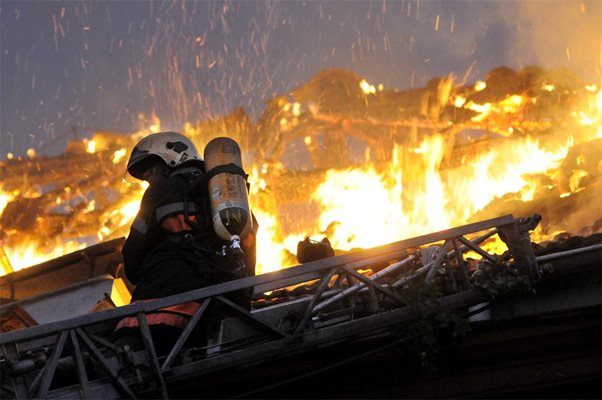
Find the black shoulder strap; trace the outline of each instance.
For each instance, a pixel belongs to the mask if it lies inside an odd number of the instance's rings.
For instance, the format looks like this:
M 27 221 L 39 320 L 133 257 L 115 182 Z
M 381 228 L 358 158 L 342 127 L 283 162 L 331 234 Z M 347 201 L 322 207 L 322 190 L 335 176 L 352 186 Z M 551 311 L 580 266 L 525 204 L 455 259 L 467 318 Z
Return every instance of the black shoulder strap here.
M 218 174 L 226 172 L 242 176 L 246 181 L 248 178 L 248 176 L 242 168 L 232 163 L 224 165 L 219 165 L 206 172 L 205 179 L 208 181 L 214 176 Z

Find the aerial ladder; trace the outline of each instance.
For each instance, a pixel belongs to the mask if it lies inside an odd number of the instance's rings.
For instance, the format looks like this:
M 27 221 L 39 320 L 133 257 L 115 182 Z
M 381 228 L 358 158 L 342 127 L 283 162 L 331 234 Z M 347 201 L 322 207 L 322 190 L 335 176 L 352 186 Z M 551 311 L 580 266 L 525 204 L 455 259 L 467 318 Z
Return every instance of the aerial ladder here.
M 424 310 L 407 294 L 419 288 L 443 283 L 445 287 L 436 300 L 441 307 L 464 314 L 491 301 L 491 296 L 474 280 L 480 269 L 488 267 L 535 282 L 541 278 L 542 267 L 534 255 L 529 235 L 542 218 L 537 216 L 515 219 L 511 214 L 377 247 L 313 261 L 298 266 L 220 284 L 147 302 L 118 307 L 73 318 L 0 334 L 1 398 L 34 398 L 164 398 L 188 396 L 210 378 L 236 370 L 343 344 L 370 352 L 371 339 L 377 338 L 380 345 L 409 339 L 391 335 L 418 318 Z M 145 316 L 159 309 L 191 301 L 202 304 L 167 355 L 158 356 Z M 109 340 L 117 322 L 125 317 L 137 317 L 145 349 L 134 351 L 126 347 L 117 347 Z M 218 308 L 225 316 L 204 347 L 191 347 L 186 342 L 209 311 Z M 228 300 L 227 293 L 253 287 L 257 300 L 249 311 Z M 483 245 L 497 236 L 509 247 L 504 257 L 488 253 Z M 266 302 L 264 293 L 273 293 L 295 287 L 303 289 L 300 295 L 281 299 L 277 302 Z M 236 393 L 236 387 L 227 396 L 252 396 L 254 392 Z

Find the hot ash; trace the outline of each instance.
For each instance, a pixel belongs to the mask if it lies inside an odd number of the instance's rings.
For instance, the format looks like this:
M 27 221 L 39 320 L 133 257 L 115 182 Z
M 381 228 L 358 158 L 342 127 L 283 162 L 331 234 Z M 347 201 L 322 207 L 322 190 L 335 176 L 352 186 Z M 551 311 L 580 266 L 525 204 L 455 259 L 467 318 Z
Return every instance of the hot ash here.
M 455 85 L 453 77 L 434 79 L 423 88 L 400 92 L 371 84 L 353 73 L 339 70 L 324 71 L 288 95 L 271 99 L 255 125 L 241 108 L 221 119 L 186 125 L 183 130 L 201 146 L 216 136 L 228 135 L 238 141 L 246 153 L 244 163 L 251 180 L 250 202 L 260 224 L 257 272 L 266 272 L 295 264 L 296 244 L 306 236 L 319 240 L 326 235 L 338 251 L 371 247 L 508 213 L 520 215 L 541 214 L 545 217 L 536 234 L 539 240 L 546 240 L 563 231 L 583 235 L 602 231 L 602 209 L 597 200 L 602 192 L 602 92 L 598 86 L 584 83 L 569 72 L 528 67 L 518 72 L 502 67 L 490 72 L 486 80 L 473 85 Z M 31 153 L 29 159 L 8 159 L 0 165 L 3 175 L 0 199 L 3 256 L 2 269 L 5 274 L 101 241 L 126 236 L 145 186 L 122 181 L 126 157 L 139 136 L 159 129 L 160 121 L 154 121 L 154 126 L 131 137 L 101 131 L 85 142 L 71 142 L 62 157 L 49 158 Z M 491 248 L 503 253 L 503 243 L 490 243 Z

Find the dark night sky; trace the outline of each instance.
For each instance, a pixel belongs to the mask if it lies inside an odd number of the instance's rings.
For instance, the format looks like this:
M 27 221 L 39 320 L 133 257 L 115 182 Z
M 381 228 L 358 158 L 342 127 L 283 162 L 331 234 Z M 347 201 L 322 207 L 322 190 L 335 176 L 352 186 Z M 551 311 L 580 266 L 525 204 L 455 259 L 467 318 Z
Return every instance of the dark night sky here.
M 290 1 L 173 2 L 147 1 L 2 1 L 0 5 L 0 160 L 10 152 L 19 157 L 30 147 L 48 155 L 62 152 L 73 126 L 83 135 L 95 130 L 136 131 L 153 112 L 161 119 L 161 128 L 181 130 L 186 121 L 193 122 L 225 114 L 241 105 L 254 119 L 263 111 L 265 101 L 274 95 L 285 93 L 325 68 L 340 67 L 355 71 L 372 83 L 400 89 L 424 85 L 429 79 L 454 73 L 458 81 L 483 79 L 488 70 L 504 65 L 515 69 L 534 64 L 546 68 L 567 67 L 587 82 L 601 84 L 602 1 L 586 1 Z

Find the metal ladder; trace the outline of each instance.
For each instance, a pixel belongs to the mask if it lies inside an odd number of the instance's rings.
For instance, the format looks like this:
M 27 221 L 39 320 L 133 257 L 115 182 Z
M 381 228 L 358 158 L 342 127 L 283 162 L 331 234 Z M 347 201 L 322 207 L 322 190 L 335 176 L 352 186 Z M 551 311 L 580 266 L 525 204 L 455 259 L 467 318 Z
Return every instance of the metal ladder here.
M 455 290 L 438 299 L 441 305 L 450 309 L 467 309 L 491 298 L 469 280 L 468 251 L 478 254 L 483 262 L 519 271 L 535 283 L 541 275 L 531 245 L 528 231 L 534 229 L 541 217 L 515 219 L 511 214 L 373 248 L 311 262 L 298 266 L 200 289 L 156 300 L 103 311 L 71 319 L 10 332 L 0 335 L 1 398 L 136 398 L 142 396 L 169 398 L 171 390 L 184 383 L 189 384 L 204 375 L 288 355 L 299 354 L 309 350 L 376 334 L 418 317 L 420 311 L 408 301 L 404 294 L 410 285 L 427 285 L 439 280 L 451 283 Z M 202 304 L 167 356 L 158 358 L 145 315 L 159 309 L 194 300 Z M 251 287 L 258 293 L 280 290 L 304 284 L 311 289 L 311 293 L 286 299 L 278 303 L 247 311 L 224 297 L 227 293 Z M 222 321 L 219 334 L 210 340 L 210 348 L 191 348 L 186 345 L 187 340 L 209 309 L 211 304 L 232 316 Z M 119 320 L 134 315 L 138 320 L 145 350 L 135 351 L 114 346 L 108 338 Z M 482 249 L 483 243 L 497 234 L 509 248 L 509 259 L 504 261 Z M 359 271 L 372 268 L 371 276 Z

